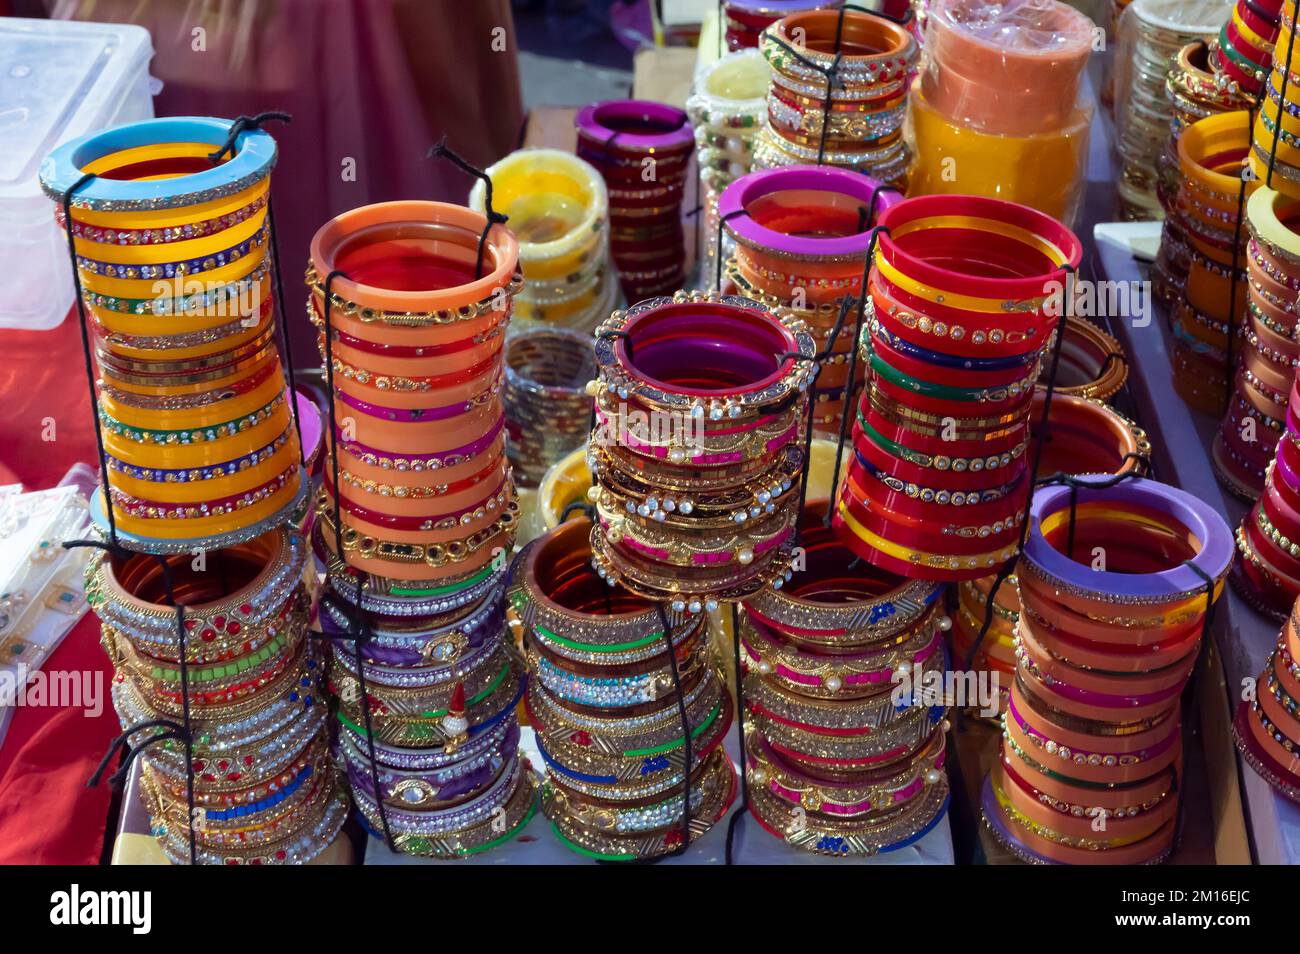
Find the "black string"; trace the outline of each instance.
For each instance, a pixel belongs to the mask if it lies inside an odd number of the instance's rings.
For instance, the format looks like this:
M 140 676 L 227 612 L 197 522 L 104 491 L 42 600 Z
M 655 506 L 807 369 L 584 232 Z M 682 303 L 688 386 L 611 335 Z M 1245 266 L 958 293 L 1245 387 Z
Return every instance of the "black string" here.
M 856 311 L 855 330 L 850 349 L 849 365 L 843 402 L 832 477 L 831 492 L 833 498 L 838 485 L 843 450 L 848 436 L 848 425 L 852 409 L 852 400 L 863 326 L 870 271 L 880 233 L 891 234 L 888 226 L 876 225 L 872 233 L 864 261 L 859 292 L 856 301 Z M 881 186 L 873 190 L 869 210 L 874 215 L 876 197 L 882 189 L 891 187 Z M 835 509 L 832 503 L 824 517 L 824 526 L 830 527 Z
M 1282 73 L 1281 86 L 1279 92 L 1279 104 L 1285 104 L 1288 85 L 1292 67 L 1292 57 L 1295 41 L 1296 30 L 1300 25 L 1294 23 L 1299 17 L 1293 15 L 1293 27 L 1289 33 L 1285 63 Z M 1284 111 L 1279 105 L 1277 121 L 1270 150 L 1268 166 L 1266 172 L 1265 185 L 1271 188 L 1271 184 L 1282 127 L 1282 119 Z M 1266 80 L 1261 89 L 1258 103 L 1262 108 L 1262 97 L 1267 94 L 1269 84 Z M 1293 3 L 1293 9 L 1300 10 L 1300 3 Z
M 691 842 L 691 777 L 693 758 L 693 744 L 690 723 L 686 708 L 680 673 L 672 640 L 672 631 L 664 605 L 660 603 L 655 603 L 663 629 L 663 637 L 670 662 L 679 715 L 682 724 L 684 761 L 683 766 L 684 781 L 683 794 L 683 813 L 681 825 L 682 843 L 669 854 L 679 856 L 687 850 Z
M 735 834 L 738 824 L 749 808 L 749 798 L 746 743 L 745 736 L 745 707 L 741 666 L 739 607 L 738 603 L 732 602 L 731 609 L 733 636 L 733 660 L 735 676 L 736 699 L 735 716 L 739 746 L 740 772 L 740 801 L 728 823 L 725 843 L 724 864 L 730 867 L 733 863 Z
M 720 217 L 715 242 L 715 280 L 714 287 L 720 294 L 721 290 L 721 275 L 723 263 L 722 248 L 724 225 L 733 218 L 743 214 L 748 215 L 748 211 L 742 207 L 734 210 Z
M 566 505 L 562 511 L 559 520 L 560 525 L 567 522 L 570 516 L 575 512 L 581 512 L 589 519 L 593 521 L 596 519 L 596 514 L 595 509 L 591 504 L 581 500 L 575 500 Z
M 438 143 L 431 147 L 427 155 L 428 159 L 445 158 L 462 171 L 485 182 L 485 200 L 484 204 L 486 223 L 478 241 L 475 269 L 475 280 L 482 278 L 483 262 L 487 238 L 494 225 L 507 223 L 508 216 L 493 210 L 493 184 L 487 173 L 467 162 L 449 147 L 445 135 Z
M 363 606 L 365 574 L 356 570 L 356 616 L 350 618 L 350 632 L 354 641 L 358 688 L 363 716 L 374 797 L 386 843 L 390 850 L 396 853 L 397 849 L 391 832 L 384 800 L 384 791 L 379 781 L 375 737 L 371 707 L 366 680 L 362 644 L 369 636 L 368 618 Z M 323 287 L 323 323 L 325 331 L 327 403 L 329 426 L 332 478 L 335 491 L 332 495 L 335 547 L 338 558 L 346 574 L 347 560 L 343 544 L 339 494 L 339 458 L 337 444 L 337 417 L 334 378 L 332 310 L 332 284 L 337 277 L 349 278 L 344 272 L 335 269 L 326 276 Z
M 109 481 L 107 457 L 98 405 L 90 336 L 82 283 L 78 266 L 71 208 L 73 194 L 98 176 L 93 173 L 86 173 L 63 193 L 62 203 L 69 256 L 72 270 L 76 303 L 79 317 L 84 363 L 95 433 L 103 492 L 104 507 L 109 533 L 109 539 L 115 548 L 118 544 L 117 531 Z
M 273 199 L 268 188 L 267 197 L 267 218 L 273 277 L 274 304 L 279 316 L 277 324 L 288 378 L 291 411 L 300 451 L 300 462 L 306 465 L 306 449 L 303 442 L 297 399 L 296 370 L 288 330 L 278 238 L 273 206 Z M 264 123 L 273 120 L 288 124 L 292 122 L 292 116 L 286 112 L 270 111 L 251 116 L 241 115 L 232 122 L 225 142 L 218 150 L 208 156 L 209 160 L 215 163 L 228 151 L 234 159 L 238 137 L 245 132 L 260 129 Z
M 300 449 L 300 462 L 305 466 L 307 458 L 307 450 L 304 444 L 298 406 L 295 363 L 289 334 L 278 242 L 278 232 L 275 222 L 272 198 L 268 190 L 267 216 L 272 258 L 274 289 L 276 297 L 276 306 L 279 316 L 278 324 L 289 383 L 291 411 Z
M 1016 552 L 1000 568 L 988 593 L 985 606 L 985 615 L 980 630 L 966 656 L 965 669 L 970 670 L 982 644 L 992 625 L 995 608 L 995 597 L 1001 586 L 1012 573 L 1025 544 L 1039 467 L 1048 432 L 1050 409 L 1055 390 L 1057 373 L 1064 339 L 1067 320 L 1072 310 L 1074 289 L 1074 280 L 1077 276 L 1077 268 L 1067 263 L 1060 267 L 1069 276 L 1065 284 L 1062 313 L 1058 321 L 1038 431 L 1039 437 L 1036 443 L 1030 470 L 1028 493 L 1020 525 Z
M 266 121 L 275 120 L 287 123 L 292 123 L 292 116 L 288 113 L 277 111 L 267 111 L 253 116 L 241 115 L 232 122 L 228 132 L 227 138 L 221 147 L 206 157 L 213 163 L 219 162 L 228 151 L 232 158 L 237 154 L 235 149 L 237 138 L 245 132 L 258 130 Z

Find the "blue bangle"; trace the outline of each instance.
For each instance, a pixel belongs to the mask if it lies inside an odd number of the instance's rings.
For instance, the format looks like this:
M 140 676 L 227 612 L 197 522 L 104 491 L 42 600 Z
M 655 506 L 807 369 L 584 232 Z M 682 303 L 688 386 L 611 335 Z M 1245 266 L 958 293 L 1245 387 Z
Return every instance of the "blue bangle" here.
M 238 193 L 269 174 L 277 155 L 275 140 L 263 130 L 245 130 L 236 137 L 232 158 L 201 172 L 171 178 L 137 181 L 97 177 L 85 183 L 72 198 L 74 208 L 117 212 L 154 210 L 195 205 Z M 123 150 L 167 143 L 209 143 L 215 151 L 225 144 L 233 124 L 232 120 L 202 117 L 179 117 L 148 120 L 91 133 L 57 147 L 40 165 L 40 185 L 51 198 L 62 202 L 65 192 L 83 178 L 85 166 Z

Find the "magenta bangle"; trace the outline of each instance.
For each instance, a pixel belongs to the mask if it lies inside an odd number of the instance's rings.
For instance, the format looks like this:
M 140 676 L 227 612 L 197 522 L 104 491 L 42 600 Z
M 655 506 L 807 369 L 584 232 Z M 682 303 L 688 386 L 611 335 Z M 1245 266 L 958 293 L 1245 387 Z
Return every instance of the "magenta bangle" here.
M 628 99 L 599 102 L 583 108 L 576 116 L 575 123 L 579 137 L 611 151 L 657 153 L 678 150 L 690 152 L 694 146 L 694 133 L 687 114 L 680 109 L 658 102 Z
M 693 454 L 688 452 L 686 460 L 695 465 L 719 466 L 741 462 L 746 459 L 742 451 Z M 627 448 L 642 455 L 665 459 L 669 457 L 669 447 L 642 443 L 629 433 L 621 435 L 620 439 Z M 766 454 L 774 454 L 782 447 L 796 439 L 798 435 L 798 425 L 792 425 L 787 430 L 767 441 L 764 447 Z M 605 422 L 606 418 L 603 412 L 598 412 L 598 420 Z
M 902 197 L 896 190 L 884 188 L 875 180 L 863 174 L 833 167 L 790 166 L 782 168 L 752 172 L 731 183 L 721 194 L 718 204 L 718 214 L 730 234 L 741 244 L 759 251 L 768 251 L 805 260 L 864 260 L 875 230 L 871 228 L 851 235 L 825 237 L 790 234 L 767 227 L 749 210 L 757 200 L 784 192 L 812 191 L 847 197 L 866 211 L 864 221 L 875 222 L 878 215 L 898 204 Z
M 1093 570 L 1089 565 L 1073 561 L 1050 545 L 1044 537 L 1040 525 L 1045 518 L 1070 507 L 1070 489 L 1061 485 L 1041 488 L 1034 495 L 1023 558 L 1034 565 L 1035 571 L 1064 589 L 1085 594 L 1099 593 L 1118 603 L 1171 603 L 1206 591 L 1204 576 L 1185 565 L 1150 574 L 1132 574 Z M 1200 542 L 1200 549 L 1190 562 L 1216 583 L 1225 575 L 1233 559 L 1233 533 L 1213 507 L 1180 490 L 1148 479 L 1136 478 L 1112 486 L 1080 490 L 1079 503 L 1101 501 L 1120 509 L 1128 505 L 1155 511 L 1174 519 Z M 1083 481 L 1103 484 L 1112 478 L 1097 475 L 1078 478 Z
M 342 428 L 335 429 L 338 446 L 355 458 L 377 465 L 380 459 L 394 459 L 407 462 L 411 470 L 433 469 L 442 466 L 450 466 L 465 459 L 482 453 L 494 442 L 504 426 L 505 420 L 502 414 L 496 422 L 484 436 L 469 444 L 448 450 L 423 454 L 414 454 L 376 449 L 355 441 L 347 441 L 344 437 Z
M 656 547 L 623 537 L 621 545 L 659 561 L 666 561 L 671 555 L 670 551 L 664 548 Z M 786 528 L 768 539 L 756 543 L 752 548 L 755 555 L 761 555 L 771 550 L 778 548 L 792 536 L 793 528 Z M 729 551 L 718 553 L 692 553 L 692 562 L 697 566 L 723 565 L 731 562 L 736 558 Z M 601 520 L 601 525 L 605 532 L 609 530 L 608 521 Z
M 369 416 L 388 421 L 404 423 L 420 423 L 430 421 L 451 419 L 482 405 L 484 398 L 495 392 L 494 388 L 476 397 L 450 405 L 430 408 L 392 408 L 374 404 L 355 397 L 342 390 L 337 391 L 339 400 L 353 409 Z

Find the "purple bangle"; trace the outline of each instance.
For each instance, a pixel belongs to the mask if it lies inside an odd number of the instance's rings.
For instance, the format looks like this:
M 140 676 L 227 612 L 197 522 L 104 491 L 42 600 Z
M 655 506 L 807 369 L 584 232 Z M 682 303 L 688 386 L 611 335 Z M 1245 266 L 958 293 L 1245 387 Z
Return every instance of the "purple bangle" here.
M 658 102 L 628 99 L 599 102 L 583 108 L 575 117 L 575 126 L 580 137 L 585 137 L 599 145 L 626 152 L 644 152 L 651 153 L 683 149 L 690 152 L 694 145 L 694 133 L 688 115 L 680 109 Z
M 440 769 L 424 770 L 395 770 L 379 766 L 380 785 L 384 787 L 386 800 L 396 798 L 411 809 L 438 810 L 431 804 L 469 795 L 492 781 L 500 771 L 505 760 L 518 744 L 519 728 L 516 721 L 510 725 L 501 744 L 478 756 L 480 764 L 467 772 L 459 765 Z M 360 787 L 367 795 L 374 796 L 374 781 L 364 755 L 366 748 L 354 749 L 355 743 L 349 738 L 349 743 L 341 746 L 351 784 Z
M 772 15 L 779 19 L 792 13 L 839 7 L 844 0 L 726 0 L 724 8 L 754 15 Z
M 458 663 L 473 656 L 488 640 L 496 638 L 504 629 L 504 609 L 498 605 L 467 631 L 461 625 L 435 630 L 427 634 L 412 633 L 401 638 L 402 646 L 393 646 L 394 636 L 385 636 L 383 644 L 372 639 L 363 643 L 363 654 L 380 665 L 405 668 L 418 666 L 430 668 Z M 332 604 L 323 606 L 318 618 L 322 632 L 332 639 L 350 639 L 352 634 L 340 621 L 340 611 Z M 458 630 L 464 637 L 464 645 L 459 647 L 455 658 L 448 658 L 437 653 L 439 645 L 454 647 L 448 636 Z M 432 653 L 428 647 L 436 647 Z
M 1109 602 L 1134 604 L 1171 602 L 1205 593 L 1205 578 L 1186 564 L 1155 573 L 1132 574 L 1095 570 L 1062 554 L 1047 542 L 1040 528 L 1045 517 L 1070 508 L 1070 488 L 1063 486 L 1050 486 L 1037 490 L 1032 501 L 1030 526 L 1024 549 L 1024 559 L 1033 565 L 1034 570 L 1063 588 L 1082 594 L 1102 594 Z M 1082 503 L 1101 502 L 1119 507 L 1134 506 L 1164 514 L 1181 524 L 1201 545 L 1190 563 L 1218 583 L 1231 565 L 1234 546 L 1233 534 L 1223 519 L 1212 507 L 1180 490 L 1148 479 L 1136 478 L 1108 487 L 1084 488 L 1079 492 Z M 1106 474 L 1077 477 L 1083 484 L 1101 484 L 1114 479 Z
M 427 454 L 414 454 L 384 451 L 353 441 L 346 441 L 340 428 L 336 428 L 336 437 L 341 448 L 354 457 L 376 466 L 382 466 L 381 459 L 405 461 L 406 467 L 395 468 L 415 470 L 432 469 L 442 466 L 449 466 L 448 461 L 459 461 L 482 453 L 493 443 L 504 426 L 504 414 L 482 438 L 458 448 Z
M 452 405 L 430 408 L 393 408 L 377 405 L 360 399 L 340 390 L 338 394 L 339 400 L 355 410 L 372 417 L 399 423 L 418 423 L 428 421 L 450 419 L 467 412 L 479 405 L 479 398 L 458 402 Z
M 768 250 L 800 259 L 825 260 L 865 260 L 875 228 L 851 235 L 828 237 L 793 235 L 773 230 L 755 221 L 748 211 L 754 202 L 764 197 L 792 191 L 814 191 L 846 196 L 868 209 L 866 220 L 874 222 L 879 214 L 898 204 L 902 198 L 901 193 L 881 186 L 877 181 L 861 173 L 830 167 L 792 166 L 752 172 L 728 185 L 719 198 L 718 213 L 729 233 L 741 244 L 759 251 Z

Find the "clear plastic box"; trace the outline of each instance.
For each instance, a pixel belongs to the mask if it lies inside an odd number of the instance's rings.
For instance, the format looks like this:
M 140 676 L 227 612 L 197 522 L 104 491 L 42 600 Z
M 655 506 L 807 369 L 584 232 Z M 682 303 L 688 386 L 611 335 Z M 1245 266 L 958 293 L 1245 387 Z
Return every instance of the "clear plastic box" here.
M 138 26 L 72 21 L 0 18 L 0 273 L 6 277 L 0 300 L 0 328 L 43 330 L 58 326 L 72 305 L 74 296 L 66 238 L 55 222 L 52 204 L 39 188 L 38 169 L 45 156 L 58 144 L 94 130 L 153 117 L 152 87 L 147 68 L 154 52 L 148 31 Z

